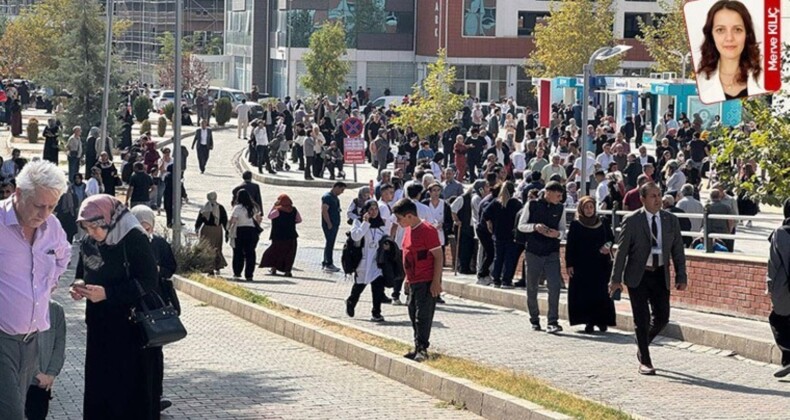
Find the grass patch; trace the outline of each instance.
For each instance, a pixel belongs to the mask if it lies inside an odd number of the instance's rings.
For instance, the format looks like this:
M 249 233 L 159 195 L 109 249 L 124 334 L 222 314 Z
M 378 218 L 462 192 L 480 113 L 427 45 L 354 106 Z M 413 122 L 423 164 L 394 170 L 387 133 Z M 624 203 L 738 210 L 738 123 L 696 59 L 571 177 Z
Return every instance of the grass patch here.
M 539 379 L 507 369 L 489 366 L 467 359 L 432 352 L 432 357 L 424 364 L 451 375 L 470 380 L 476 383 L 540 405 L 548 409 L 577 418 L 590 419 L 632 419 L 633 417 L 622 411 L 574 395 L 557 389 Z M 397 340 L 381 337 L 314 316 L 273 301 L 267 297 L 236 284 L 220 279 L 199 274 L 190 274 L 188 278 L 199 283 L 268 309 L 274 310 L 294 318 L 351 338 L 369 345 L 383 349 L 399 356 L 411 350 L 410 345 Z M 447 407 L 452 406 L 458 408 L 458 403 L 446 403 Z

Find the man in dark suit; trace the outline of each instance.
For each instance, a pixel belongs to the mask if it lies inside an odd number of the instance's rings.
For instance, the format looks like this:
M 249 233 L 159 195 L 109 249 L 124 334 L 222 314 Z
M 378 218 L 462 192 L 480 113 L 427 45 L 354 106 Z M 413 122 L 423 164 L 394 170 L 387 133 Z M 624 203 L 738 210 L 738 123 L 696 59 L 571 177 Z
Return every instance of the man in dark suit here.
M 618 235 L 618 249 L 609 286 L 610 295 L 621 289 L 624 281 L 628 289 L 632 309 L 638 350 L 637 357 L 640 364 L 638 372 L 644 375 L 656 375 L 649 352 L 649 344 L 669 322 L 670 304 L 670 259 L 674 265 L 676 290 L 685 290 L 687 286 L 687 278 L 684 248 L 679 220 L 676 216 L 662 209 L 662 200 L 660 188 L 654 183 L 645 183 L 639 191 L 643 207 L 626 217 L 621 224 L 621 230 Z
M 194 149 L 197 144 L 197 152 L 200 170 L 201 174 L 204 173 L 206 164 L 209 158 L 210 150 L 213 150 L 213 135 L 212 131 L 208 126 L 208 121 L 204 119 L 201 122 L 201 128 L 196 131 L 191 148 Z
M 259 210 L 263 211 L 262 200 L 260 186 L 252 181 L 252 177 L 253 175 L 251 171 L 246 171 L 242 174 L 243 182 L 232 190 L 232 205 L 237 204 L 237 192 L 243 189 L 247 191 L 253 203 L 258 206 Z
M 635 131 L 636 131 L 635 138 L 635 144 L 638 148 L 642 145 L 644 132 L 646 128 L 645 114 L 645 110 L 641 109 L 635 116 L 634 119 Z

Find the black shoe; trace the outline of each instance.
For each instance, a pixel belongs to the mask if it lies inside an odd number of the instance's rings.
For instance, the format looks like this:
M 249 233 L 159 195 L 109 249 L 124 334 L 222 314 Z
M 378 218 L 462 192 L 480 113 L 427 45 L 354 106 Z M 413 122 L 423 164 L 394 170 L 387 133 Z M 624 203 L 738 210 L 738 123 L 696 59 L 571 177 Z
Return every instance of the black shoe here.
M 594 326 L 590 324 L 585 326 L 584 332 L 588 334 L 592 334 L 594 331 Z
M 606 325 L 602 325 L 598 326 L 598 327 L 601 332 L 607 332 L 608 328 L 608 326 Z
M 442 297 L 441 298 L 441 295 L 436 298 L 436 303 L 439 304 L 446 304 L 446 303 Z
M 498 289 L 502 287 L 501 283 L 497 282 L 492 283 L 493 287 Z
M 407 353 L 402 357 L 404 357 L 413 361 L 418 352 L 416 349 L 413 350 Z
M 353 318 L 355 314 L 355 305 L 348 300 L 346 300 L 346 313 L 349 317 Z
M 381 303 L 386 304 L 391 304 L 393 300 L 387 297 L 382 298 L 382 299 Z
M 775 378 L 783 378 L 790 374 L 790 365 L 785 365 L 787 366 L 784 366 L 773 374 Z
M 562 327 L 555 323 L 556 324 L 548 324 L 546 332 L 550 334 L 556 334 L 563 331 Z
M 283 274 L 284 277 L 291 278 L 293 277 L 292 273 L 289 271 Z
M 501 286 L 502 289 L 513 289 L 514 287 L 512 283 L 503 283 Z
M 540 324 L 538 323 L 532 323 L 531 325 L 531 329 L 534 331 L 541 331 L 542 329 Z
M 163 411 L 172 406 L 172 402 L 169 400 L 164 398 L 160 400 L 160 412 Z
M 513 284 L 513 287 L 518 288 L 526 288 L 526 282 L 522 280 L 523 281 L 519 281 Z

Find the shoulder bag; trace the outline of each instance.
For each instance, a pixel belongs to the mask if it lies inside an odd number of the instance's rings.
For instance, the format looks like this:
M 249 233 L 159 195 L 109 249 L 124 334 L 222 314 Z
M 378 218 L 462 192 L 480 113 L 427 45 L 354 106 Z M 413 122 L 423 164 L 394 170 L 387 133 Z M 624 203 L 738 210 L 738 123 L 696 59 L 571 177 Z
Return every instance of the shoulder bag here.
M 125 271 L 128 279 L 133 282 L 140 294 L 139 305 L 131 309 L 130 320 L 137 328 L 142 348 L 160 347 L 183 339 L 188 333 L 179 318 L 177 310 L 170 304 L 165 304 L 161 297 L 154 290 L 146 293 L 137 279 L 131 277 L 125 243 L 123 247 Z M 149 308 L 145 298 L 147 294 L 156 300 L 159 307 L 155 309 Z

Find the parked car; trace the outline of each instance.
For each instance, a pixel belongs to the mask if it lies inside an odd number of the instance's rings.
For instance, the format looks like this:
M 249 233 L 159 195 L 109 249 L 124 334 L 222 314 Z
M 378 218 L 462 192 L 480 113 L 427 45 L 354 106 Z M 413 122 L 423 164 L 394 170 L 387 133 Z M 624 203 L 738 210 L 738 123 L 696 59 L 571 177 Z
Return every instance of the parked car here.
M 153 101 L 153 105 L 154 111 L 158 112 L 161 111 L 168 102 L 173 102 L 175 98 L 175 91 L 167 89 L 161 91 L 159 95 Z M 182 93 L 182 104 L 190 105 L 191 101 L 192 93 L 186 91 Z
M 394 96 L 383 96 L 379 97 L 372 101 L 372 105 L 377 109 L 383 107 L 388 108 L 393 102 L 396 106 L 402 104 L 405 96 L 400 96 L 396 95 Z

